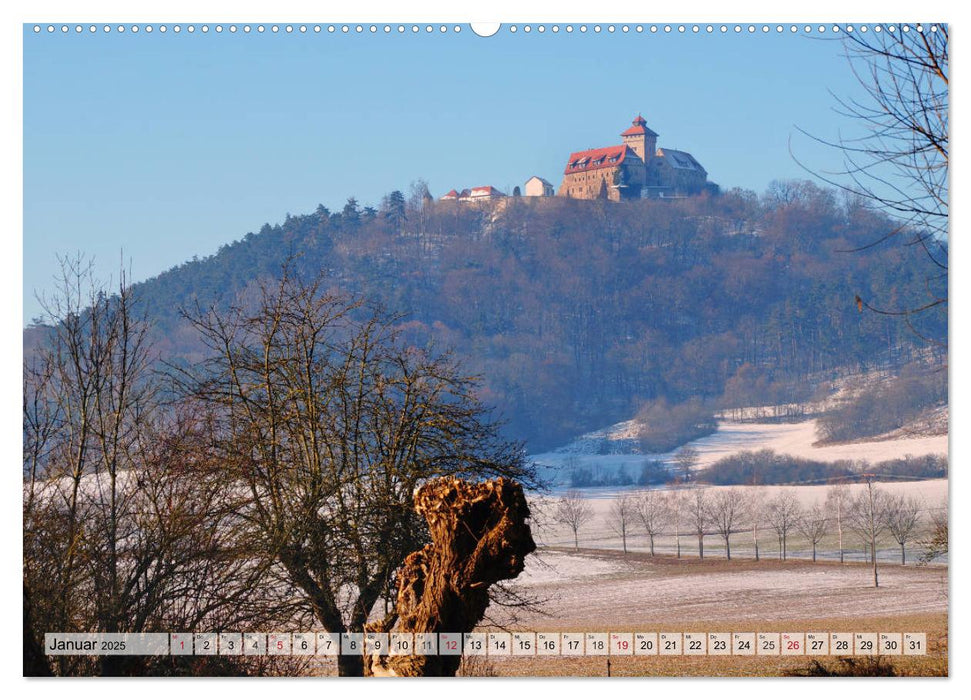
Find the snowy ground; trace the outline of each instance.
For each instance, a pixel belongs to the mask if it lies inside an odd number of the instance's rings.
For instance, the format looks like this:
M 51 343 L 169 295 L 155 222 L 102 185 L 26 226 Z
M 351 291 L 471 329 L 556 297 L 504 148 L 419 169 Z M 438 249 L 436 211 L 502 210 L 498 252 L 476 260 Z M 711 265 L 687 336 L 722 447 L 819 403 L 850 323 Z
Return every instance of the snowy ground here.
M 632 629 L 658 623 L 671 627 L 683 624 L 746 620 L 769 625 L 774 622 L 841 617 L 873 617 L 925 613 L 942 613 L 947 611 L 946 568 L 882 566 L 880 588 L 873 589 L 872 574 L 867 566 L 826 563 L 762 561 L 737 562 L 682 560 L 666 557 L 653 561 L 648 557 L 546 551 L 529 558 L 526 570 L 515 583 L 524 592 L 544 600 L 545 615 L 520 614 L 525 629 Z
M 795 423 L 764 423 L 720 421 L 718 429 L 714 434 L 687 444 L 699 452 L 698 469 L 705 468 L 720 459 L 739 452 L 769 449 L 781 454 L 827 462 L 846 460 L 867 460 L 872 464 L 909 455 L 948 454 L 948 435 L 932 435 L 824 446 L 816 446 L 815 419 Z M 646 460 L 655 459 L 671 463 L 675 452 L 653 455 L 634 453 L 634 426 L 629 421 L 582 436 L 570 444 L 548 453 L 533 455 L 529 458 L 540 467 L 543 474 L 561 487 L 568 484 L 570 471 L 576 467 L 597 468 L 614 474 L 622 468 L 636 478 Z

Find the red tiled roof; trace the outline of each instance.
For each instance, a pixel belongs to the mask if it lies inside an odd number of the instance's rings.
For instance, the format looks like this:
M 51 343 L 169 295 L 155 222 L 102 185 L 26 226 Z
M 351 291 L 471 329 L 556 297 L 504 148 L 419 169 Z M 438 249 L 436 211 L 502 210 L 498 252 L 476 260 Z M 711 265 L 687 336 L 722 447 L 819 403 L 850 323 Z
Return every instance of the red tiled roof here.
M 571 153 L 564 174 L 570 174 L 591 171 L 596 169 L 617 167 L 622 164 L 627 153 L 632 151 L 625 145 L 614 146 Z
M 621 136 L 627 136 L 643 134 L 647 133 L 646 127 L 638 126 L 633 126 L 621 132 Z
M 639 114 L 633 121 L 631 126 L 620 135 L 624 136 L 628 136 L 644 134 L 656 137 L 659 135 L 646 126 L 646 120 Z
M 455 189 L 451 189 L 443 198 L 456 198 L 460 195 L 459 194 Z

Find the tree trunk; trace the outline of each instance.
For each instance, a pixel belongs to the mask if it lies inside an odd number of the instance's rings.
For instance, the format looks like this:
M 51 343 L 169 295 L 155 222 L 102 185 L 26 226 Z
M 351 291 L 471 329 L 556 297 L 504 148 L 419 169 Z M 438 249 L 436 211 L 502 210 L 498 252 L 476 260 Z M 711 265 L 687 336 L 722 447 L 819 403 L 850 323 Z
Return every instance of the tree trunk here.
M 656 556 L 655 555 L 654 542 L 654 537 L 653 535 L 649 535 L 650 543 L 650 552 L 652 557 Z
M 725 537 L 726 547 L 726 559 L 731 561 L 730 540 L 729 535 Z
M 876 550 L 875 537 L 871 541 L 871 550 L 873 570 L 874 588 L 879 587 L 878 576 Z
M 703 559 L 704 553 L 703 546 L 703 535 L 699 535 L 698 537 L 699 559 Z
M 842 527 L 839 506 L 838 507 L 838 525 L 839 553 L 840 563 L 843 564 L 844 562 L 843 537 Z
M 337 657 L 338 663 L 338 675 L 342 677 L 362 677 L 364 674 L 363 656 L 359 655 L 340 655 Z
M 365 632 L 460 633 L 469 632 L 481 621 L 490 601 L 489 587 L 496 582 L 515 578 L 524 570 L 526 556 L 536 549 L 528 524 L 529 510 L 521 485 L 503 477 L 481 483 L 472 483 L 453 478 L 444 477 L 425 483 L 415 495 L 415 508 L 428 522 L 431 543 L 407 556 L 399 572 L 397 603 L 393 617 L 365 626 Z M 372 676 L 455 676 L 461 661 L 461 656 L 439 655 L 366 655 L 361 673 Z M 341 671 L 341 675 L 352 675 L 359 670 L 356 665 Z
M 38 640 L 34 633 L 30 595 L 26 581 L 23 582 L 23 677 L 48 677 L 53 675 L 52 671 L 43 647 L 43 643 Z
M 905 545 L 902 541 L 901 544 L 901 561 L 902 565 L 906 565 L 905 552 Z

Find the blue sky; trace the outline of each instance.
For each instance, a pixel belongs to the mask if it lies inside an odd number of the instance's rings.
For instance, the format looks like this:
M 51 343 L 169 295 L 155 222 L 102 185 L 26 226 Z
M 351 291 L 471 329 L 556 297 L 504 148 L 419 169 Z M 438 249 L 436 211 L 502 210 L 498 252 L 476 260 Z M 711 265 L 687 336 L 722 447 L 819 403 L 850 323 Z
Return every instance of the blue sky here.
M 95 257 L 103 279 L 116 273 L 123 250 L 135 281 L 153 276 L 193 256 L 214 253 L 219 246 L 292 214 L 311 212 L 319 202 L 338 209 L 350 195 L 375 206 L 384 194 L 423 177 L 437 197 L 451 188 L 490 184 L 506 190 L 537 173 L 558 185 L 569 151 L 619 143 L 619 134 L 639 112 L 660 136 L 659 145 L 690 151 L 724 189 L 737 186 L 761 192 L 773 178 L 807 177 L 789 150 L 817 168 L 838 167 L 837 155 L 797 133 L 797 126 L 829 139 L 852 125 L 834 111 L 835 98 L 859 91 L 837 41 L 789 34 L 593 33 L 507 32 L 485 39 L 468 32 L 441 34 L 215 33 L 36 34 L 24 28 L 24 322 L 41 311 L 34 295 L 50 289 L 58 254 L 81 252 Z

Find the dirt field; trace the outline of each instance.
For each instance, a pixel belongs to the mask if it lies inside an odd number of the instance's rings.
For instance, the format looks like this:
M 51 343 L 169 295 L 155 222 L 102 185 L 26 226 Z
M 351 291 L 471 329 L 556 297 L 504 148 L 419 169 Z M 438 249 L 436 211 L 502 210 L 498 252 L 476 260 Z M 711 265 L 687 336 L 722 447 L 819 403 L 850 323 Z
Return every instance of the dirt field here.
M 490 609 L 490 615 L 507 628 L 534 631 L 708 631 L 712 632 L 769 631 L 926 632 L 929 652 L 925 657 L 893 657 L 892 662 L 899 675 L 947 676 L 947 568 L 881 565 L 881 587 L 873 589 L 871 570 L 864 565 L 802 562 L 700 560 L 630 554 L 626 557 L 615 552 L 588 550 L 575 553 L 560 549 L 547 549 L 531 559 L 526 572 L 517 580 L 517 590 L 542 600 L 542 613 L 517 610 L 514 622 L 505 612 Z M 810 657 L 677 657 L 611 658 L 611 675 L 777 676 L 807 668 Z M 521 676 L 606 675 L 606 657 L 490 658 L 476 662 L 478 673 Z M 837 663 L 837 657 L 823 657 L 825 663 Z

